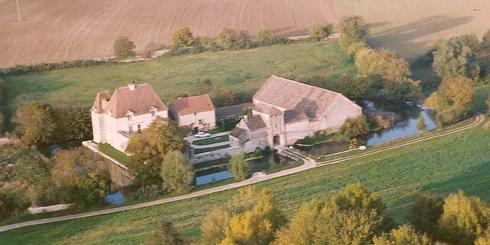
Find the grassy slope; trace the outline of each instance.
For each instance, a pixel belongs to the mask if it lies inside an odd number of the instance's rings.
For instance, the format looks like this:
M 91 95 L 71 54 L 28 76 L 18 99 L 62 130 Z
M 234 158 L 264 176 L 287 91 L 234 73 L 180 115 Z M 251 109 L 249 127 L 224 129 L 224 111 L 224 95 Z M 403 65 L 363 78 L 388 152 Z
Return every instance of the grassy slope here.
M 242 92 L 251 94 L 271 75 L 287 75 L 291 73 L 300 76 L 322 75 L 334 78 L 343 72 L 352 72 L 354 69 L 350 60 L 338 47 L 337 43 L 327 42 L 320 43 L 302 43 L 291 45 L 279 45 L 248 50 L 234 51 L 208 52 L 200 54 L 175 57 L 165 57 L 159 60 L 146 61 L 126 64 L 116 64 L 82 68 L 77 68 L 15 76 L 5 77 L 9 104 L 17 95 L 26 94 L 37 100 L 46 101 L 54 103 L 83 104 L 87 105 L 91 103 L 97 91 L 108 89 L 112 92 L 114 88 L 125 85 L 132 81 L 149 82 L 154 88 L 164 101 L 168 102 L 173 96 L 184 93 L 193 94 L 198 93 L 198 88 L 194 84 L 197 79 L 211 79 L 214 86 L 219 85 L 230 87 L 235 92 Z
M 275 194 L 285 212 L 290 213 L 295 211 L 300 203 L 313 197 L 320 197 L 349 183 L 360 182 L 372 191 L 379 191 L 387 205 L 389 213 L 395 216 L 398 221 L 402 220 L 406 208 L 420 191 L 430 191 L 444 193 L 462 189 L 471 195 L 477 195 L 490 202 L 490 178 L 490 157 L 488 153 L 490 144 L 490 131 L 479 127 L 462 133 L 425 142 L 394 151 L 385 152 L 375 156 L 331 166 L 327 166 L 311 170 L 291 176 L 260 183 L 258 187 L 270 188 Z M 184 237 L 191 238 L 199 235 L 199 224 L 204 215 L 212 208 L 220 206 L 238 191 L 232 190 L 221 193 L 175 203 L 110 215 L 28 228 L 0 234 L 0 240 L 9 244 L 50 243 L 69 243 L 74 241 L 90 244 L 96 243 L 131 244 L 143 241 L 158 222 L 164 219 L 174 223 Z

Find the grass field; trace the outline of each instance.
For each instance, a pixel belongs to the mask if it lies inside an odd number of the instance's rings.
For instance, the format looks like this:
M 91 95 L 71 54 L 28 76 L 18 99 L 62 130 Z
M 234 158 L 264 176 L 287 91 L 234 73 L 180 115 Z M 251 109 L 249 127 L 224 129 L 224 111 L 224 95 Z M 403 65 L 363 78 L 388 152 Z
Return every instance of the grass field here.
M 192 144 L 197 145 L 208 145 L 213 144 L 220 143 L 224 142 L 229 141 L 229 137 L 228 135 L 224 135 L 222 136 L 212 137 L 204 139 L 196 140 L 193 141 Z
M 197 79 L 210 79 L 214 86 L 227 86 L 236 93 L 252 94 L 270 75 L 295 75 L 299 77 L 310 77 L 316 75 L 321 75 L 334 79 L 343 73 L 354 73 L 354 68 L 349 57 L 341 51 L 336 43 L 328 42 L 320 43 L 303 43 L 291 45 L 280 45 L 249 50 L 233 51 L 209 52 L 200 54 L 174 57 L 165 57 L 159 60 L 146 61 L 127 64 L 118 64 L 35 73 L 26 75 L 5 77 L 7 94 L 7 103 L 12 103 L 16 97 L 22 94 L 27 94 L 33 99 L 56 104 L 77 104 L 90 105 L 95 97 L 96 92 L 106 89 L 112 91 L 117 87 L 124 86 L 132 81 L 149 82 L 166 103 L 173 97 L 179 94 L 196 94 L 200 92 L 196 83 Z
M 98 150 L 103 153 L 114 159 L 119 162 L 125 165 L 127 165 L 129 161 L 129 157 L 125 154 L 116 149 L 110 145 L 108 144 L 98 144 Z
M 258 188 L 269 188 L 274 192 L 284 212 L 290 214 L 295 211 L 300 203 L 311 198 L 324 196 L 350 183 L 360 182 L 370 190 L 379 192 L 388 207 L 388 212 L 399 221 L 403 219 L 407 206 L 413 201 L 416 194 L 422 191 L 431 191 L 445 194 L 462 188 L 468 195 L 477 195 L 486 201 L 490 201 L 490 178 L 490 155 L 486 153 L 490 150 L 490 130 L 478 127 L 462 133 L 432 140 L 393 151 L 388 151 L 361 159 L 330 166 L 326 166 L 289 176 L 257 184 Z M 187 239 L 196 238 L 199 234 L 199 223 L 211 208 L 222 206 L 237 190 L 232 190 L 189 200 L 110 215 L 27 228 L 0 234 L 0 240 L 9 244 L 61 244 L 74 242 L 86 244 L 132 244 L 142 242 L 159 221 L 164 220 L 173 222 L 181 234 Z

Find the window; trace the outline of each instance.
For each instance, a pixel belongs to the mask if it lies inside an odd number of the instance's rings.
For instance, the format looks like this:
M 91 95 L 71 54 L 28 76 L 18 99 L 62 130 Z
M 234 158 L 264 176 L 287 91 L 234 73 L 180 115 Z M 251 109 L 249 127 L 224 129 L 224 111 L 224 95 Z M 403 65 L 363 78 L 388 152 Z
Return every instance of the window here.
M 199 119 L 199 124 L 202 124 L 200 125 L 204 124 L 204 121 L 202 119 Z
M 156 116 L 156 113 L 154 109 L 152 109 L 151 112 L 151 116 L 154 117 Z
M 130 114 L 127 115 L 128 120 L 131 120 L 132 119 L 132 115 Z
M 129 133 L 132 134 L 133 132 L 133 126 L 131 125 L 129 125 Z
M 138 133 L 141 133 L 141 125 L 137 125 Z

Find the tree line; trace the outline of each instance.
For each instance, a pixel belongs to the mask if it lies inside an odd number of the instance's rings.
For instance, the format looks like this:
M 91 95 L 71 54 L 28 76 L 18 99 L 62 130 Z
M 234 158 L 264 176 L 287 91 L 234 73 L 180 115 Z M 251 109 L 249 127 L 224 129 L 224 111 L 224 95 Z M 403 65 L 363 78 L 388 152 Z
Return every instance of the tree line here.
M 370 192 L 359 184 L 351 184 L 329 195 L 304 202 L 289 219 L 280 208 L 271 191 L 264 189 L 260 190 L 252 187 L 242 188 L 227 204 L 210 211 L 201 222 L 201 234 L 199 240 L 191 241 L 184 241 L 168 221 L 161 221 L 147 239 L 147 244 L 165 244 L 169 245 L 196 244 L 215 244 L 226 245 L 230 244 L 255 245 L 268 244 L 279 245 L 300 244 L 308 245 L 333 244 L 416 245 L 447 244 L 470 245 L 482 245 L 490 243 L 490 210 L 486 203 L 477 197 L 467 196 L 461 191 L 449 194 L 445 199 L 440 195 L 432 193 L 421 193 L 408 208 L 404 224 L 398 224 L 386 211 L 386 206 L 378 194 Z

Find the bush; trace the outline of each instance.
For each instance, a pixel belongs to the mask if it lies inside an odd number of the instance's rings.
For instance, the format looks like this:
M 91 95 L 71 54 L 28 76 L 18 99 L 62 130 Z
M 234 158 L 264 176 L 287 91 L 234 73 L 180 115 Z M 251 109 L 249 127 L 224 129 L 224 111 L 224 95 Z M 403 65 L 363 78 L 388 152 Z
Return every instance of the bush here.
M 243 154 L 239 154 L 232 157 L 230 161 L 228 169 L 236 180 L 241 181 L 246 179 L 248 175 L 249 167 L 244 155 Z
M 117 58 L 123 59 L 128 58 L 134 56 L 134 50 L 135 46 L 133 42 L 131 41 L 126 37 L 119 37 L 119 38 L 115 40 L 113 47 L 114 49 L 114 53 Z
M 318 41 L 324 40 L 326 38 L 332 33 L 332 27 L 331 25 L 327 25 L 317 24 L 313 26 L 312 26 L 309 31 L 310 38 L 313 40 Z
M 172 43 L 174 47 L 175 48 L 179 48 L 192 46 L 194 41 L 193 35 L 190 31 L 188 27 L 182 27 L 178 29 L 172 34 Z
M 16 191 L 3 189 L 0 189 L 0 217 L 5 218 L 13 216 L 23 212 L 29 207 L 31 203 L 30 202 L 25 196 L 20 193 Z
M 218 39 L 217 39 L 219 46 L 223 49 L 235 50 L 242 49 L 246 48 L 249 44 L 248 38 L 245 32 L 240 32 L 233 29 L 230 29 L 226 28 L 218 35 Z
M 363 115 L 356 118 L 351 118 L 347 119 L 341 127 L 339 131 L 339 133 L 343 136 L 348 139 L 357 139 L 366 135 L 370 132 L 369 131 L 366 117 Z

